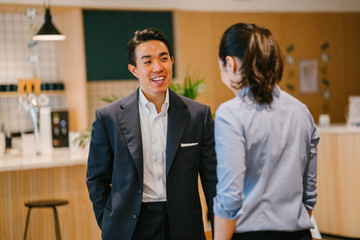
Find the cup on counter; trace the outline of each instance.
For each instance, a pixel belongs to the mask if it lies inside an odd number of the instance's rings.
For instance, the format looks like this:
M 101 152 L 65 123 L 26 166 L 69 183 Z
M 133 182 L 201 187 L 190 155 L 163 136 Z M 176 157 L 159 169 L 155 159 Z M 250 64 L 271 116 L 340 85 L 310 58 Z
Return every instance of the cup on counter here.
M 319 125 L 322 126 L 330 126 L 330 116 L 327 114 L 321 114 L 319 117 Z
M 41 83 L 41 87 L 40 87 L 42 91 L 44 91 L 48 90 L 48 88 L 47 83 Z
M 25 134 L 21 134 L 22 150 L 22 156 L 25 157 L 31 157 L 36 156 L 37 150 L 35 135 L 32 133 L 23 133 Z
M 64 84 L 60 82 L 56 82 L 55 84 L 54 82 L 54 89 L 57 90 L 64 90 Z
M 15 84 L 1 84 L 0 87 L 0 92 L 16 92 L 17 90 L 17 85 Z
M 64 84 L 65 83 L 59 82 L 52 82 L 48 83 L 41 83 L 41 90 L 44 91 L 56 91 L 63 90 L 65 89 Z
M 51 116 L 51 108 L 49 107 L 42 107 L 40 108 L 39 121 L 40 125 L 39 128 L 40 144 L 40 148 L 42 153 L 48 153 L 52 152 L 53 148 L 52 143 L 52 135 Z

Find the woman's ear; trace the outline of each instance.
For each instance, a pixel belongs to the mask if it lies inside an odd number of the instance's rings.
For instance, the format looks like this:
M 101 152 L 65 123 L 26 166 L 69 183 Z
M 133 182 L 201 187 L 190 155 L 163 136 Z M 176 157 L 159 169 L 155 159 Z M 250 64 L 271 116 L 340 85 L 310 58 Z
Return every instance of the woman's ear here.
M 232 56 L 226 56 L 226 66 L 229 72 L 236 73 L 238 67 L 237 64 L 236 59 Z
M 242 63 L 240 59 L 237 57 L 231 56 L 227 56 L 226 59 L 227 64 L 226 65 L 228 66 L 228 70 L 237 75 L 240 74 L 241 63 Z

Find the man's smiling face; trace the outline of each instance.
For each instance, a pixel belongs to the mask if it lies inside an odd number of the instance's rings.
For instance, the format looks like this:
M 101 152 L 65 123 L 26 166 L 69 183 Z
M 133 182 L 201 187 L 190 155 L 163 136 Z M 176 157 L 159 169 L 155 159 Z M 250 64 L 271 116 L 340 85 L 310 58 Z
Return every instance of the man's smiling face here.
M 159 97 L 164 97 L 172 78 L 172 71 L 173 59 L 170 55 L 167 46 L 163 42 L 156 40 L 150 40 L 140 44 L 135 48 L 136 66 L 130 65 L 128 67 L 130 71 L 139 81 L 141 89 L 148 100 L 153 99 Z

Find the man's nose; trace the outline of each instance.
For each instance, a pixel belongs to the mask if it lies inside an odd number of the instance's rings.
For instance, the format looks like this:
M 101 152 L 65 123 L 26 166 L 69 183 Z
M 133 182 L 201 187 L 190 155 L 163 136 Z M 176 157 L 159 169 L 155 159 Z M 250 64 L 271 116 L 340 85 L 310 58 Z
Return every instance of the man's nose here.
M 153 71 L 158 72 L 163 70 L 164 69 L 163 64 L 159 61 L 155 61 L 153 67 Z

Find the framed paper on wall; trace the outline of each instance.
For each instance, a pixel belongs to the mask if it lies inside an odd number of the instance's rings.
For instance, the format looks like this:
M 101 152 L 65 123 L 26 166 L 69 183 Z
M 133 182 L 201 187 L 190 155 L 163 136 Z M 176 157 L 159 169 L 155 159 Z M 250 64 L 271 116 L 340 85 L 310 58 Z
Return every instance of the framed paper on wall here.
M 347 125 L 349 126 L 353 126 L 360 127 L 360 96 L 350 96 L 349 99 L 349 107 L 347 119 Z
M 300 92 L 305 94 L 309 94 L 318 92 L 318 64 L 316 59 L 303 59 L 299 60 L 299 72 L 300 88 Z

